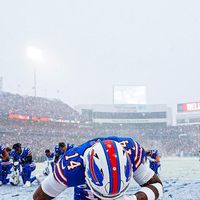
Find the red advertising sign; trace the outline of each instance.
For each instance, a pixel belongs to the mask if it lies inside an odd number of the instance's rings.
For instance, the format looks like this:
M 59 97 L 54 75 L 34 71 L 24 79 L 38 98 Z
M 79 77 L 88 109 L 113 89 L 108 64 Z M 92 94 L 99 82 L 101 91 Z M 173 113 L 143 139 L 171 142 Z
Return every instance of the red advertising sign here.
M 41 121 L 45 122 L 49 121 L 49 118 L 47 117 L 41 117 L 33 116 L 32 119 L 34 121 Z
M 38 116 L 33 116 L 31 117 L 27 115 L 15 114 L 9 114 L 8 117 L 10 119 L 25 120 L 31 120 L 35 122 L 46 122 L 51 121 L 65 123 L 69 123 L 71 122 L 72 124 L 72 120 L 70 121 L 71 120 L 56 119 L 51 118 L 43 116 L 42 117 Z
M 10 115 L 9 113 L 8 118 L 13 119 L 25 120 L 29 120 L 29 116 L 27 115 L 11 114 Z
M 177 111 L 180 112 L 189 112 L 200 111 L 200 102 L 191 102 L 193 103 L 188 103 L 178 104 L 177 107 Z

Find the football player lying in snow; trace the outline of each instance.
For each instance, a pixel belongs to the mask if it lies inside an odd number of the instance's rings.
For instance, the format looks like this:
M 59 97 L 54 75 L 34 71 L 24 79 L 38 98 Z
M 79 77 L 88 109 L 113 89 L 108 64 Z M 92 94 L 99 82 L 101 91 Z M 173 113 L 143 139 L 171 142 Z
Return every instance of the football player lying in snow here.
M 88 189 L 87 188 L 86 193 L 79 197 L 80 193 L 74 194 L 74 199 L 108 199 L 131 200 L 153 200 L 157 199 L 163 195 L 163 187 L 161 182 L 157 175 L 143 162 L 146 153 L 142 147 L 136 142 L 129 138 L 107 137 L 109 138 L 99 138 L 91 140 L 77 147 L 71 149 L 64 154 L 59 161 L 56 166 L 53 174 L 50 174 L 41 184 L 35 192 L 33 196 L 34 200 L 49 200 L 54 198 L 69 187 L 74 187 L 86 184 L 90 190 L 90 195 L 87 194 Z M 132 176 L 141 187 L 141 188 L 137 193 L 130 195 L 126 195 L 125 192 L 128 188 Z

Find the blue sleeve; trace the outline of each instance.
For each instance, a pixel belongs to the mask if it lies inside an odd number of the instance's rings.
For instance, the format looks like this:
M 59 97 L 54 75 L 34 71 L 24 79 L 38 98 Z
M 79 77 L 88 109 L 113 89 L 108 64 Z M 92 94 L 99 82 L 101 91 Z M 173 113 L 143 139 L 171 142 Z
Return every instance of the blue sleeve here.
M 22 153 L 21 158 L 21 159 L 25 159 L 26 158 L 33 153 L 31 151 L 30 149 L 25 147 Z
M 50 158 L 53 158 L 54 157 L 54 153 L 51 153 Z
M 134 145 L 132 153 L 132 160 L 131 158 L 133 165 L 133 171 L 136 171 L 137 169 L 140 165 L 140 164 L 144 162 L 146 155 L 146 153 L 143 147 L 138 143 L 134 141 Z
M 59 183 L 68 187 L 71 187 L 83 184 L 85 183 L 85 170 L 83 162 L 83 159 L 80 157 L 82 156 L 80 152 L 78 147 L 77 147 L 66 152 L 61 158 L 56 165 L 54 172 L 54 177 Z
M 15 161 L 19 161 L 19 157 L 16 153 L 14 149 L 12 151 L 11 149 L 10 158 L 13 159 Z
M 75 145 L 74 144 L 66 143 L 67 148 L 66 151 L 70 150 L 70 149 L 74 148 Z

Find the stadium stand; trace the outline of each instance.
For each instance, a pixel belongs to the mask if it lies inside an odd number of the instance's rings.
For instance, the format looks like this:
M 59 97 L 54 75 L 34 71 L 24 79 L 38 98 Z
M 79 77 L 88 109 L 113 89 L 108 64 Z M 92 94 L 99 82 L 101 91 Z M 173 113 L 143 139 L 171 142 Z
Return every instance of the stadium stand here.
M 14 143 L 19 142 L 24 146 L 28 146 L 32 149 L 34 158 L 39 161 L 44 160 L 44 150 L 48 148 L 52 149 L 60 141 L 72 143 L 76 145 L 95 137 L 100 137 L 114 135 L 132 137 L 141 143 L 146 148 L 154 148 L 159 149 L 162 155 L 171 156 L 195 156 L 198 152 L 198 141 L 199 127 L 198 125 L 176 126 L 170 126 L 163 128 L 156 128 L 136 129 L 125 127 L 98 127 L 90 125 L 86 125 L 83 121 L 81 123 L 81 116 L 72 108 L 60 101 L 56 100 L 51 100 L 38 97 L 25 97 L 8 93 L 0 93 L 0 137 L 1 143 L 11 147 Z M 27 118 L 23 116 L 28 116 Z

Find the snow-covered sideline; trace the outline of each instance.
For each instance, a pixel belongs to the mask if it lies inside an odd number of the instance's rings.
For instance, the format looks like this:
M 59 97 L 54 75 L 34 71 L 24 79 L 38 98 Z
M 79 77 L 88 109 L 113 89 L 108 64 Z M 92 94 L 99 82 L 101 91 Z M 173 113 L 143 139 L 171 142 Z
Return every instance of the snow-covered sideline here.
M 163 200 L 200 200 L 200 161 L 196 158 L 162 158 L 162 171 L 161 178 L 164 184 L 164 188 L 165 192 Z M 15 187 L 8 185 L 0 187 L 0 200 L 30 200 L 32 199 L 32 195 L 37 186 L 39 186 L 35 182 L 31 188 L 25 188 L 21 185 Z M 73 188 L 69 188 L 63 193 L 59 197 L 55 198 L 59 200 L 66 199 L 73 199 Z M 139 187 L 133 182 L 127 193 L 134 193 Z M 42 166 L 38 164 L 38 171 L 35 173 L 41 173 Z

